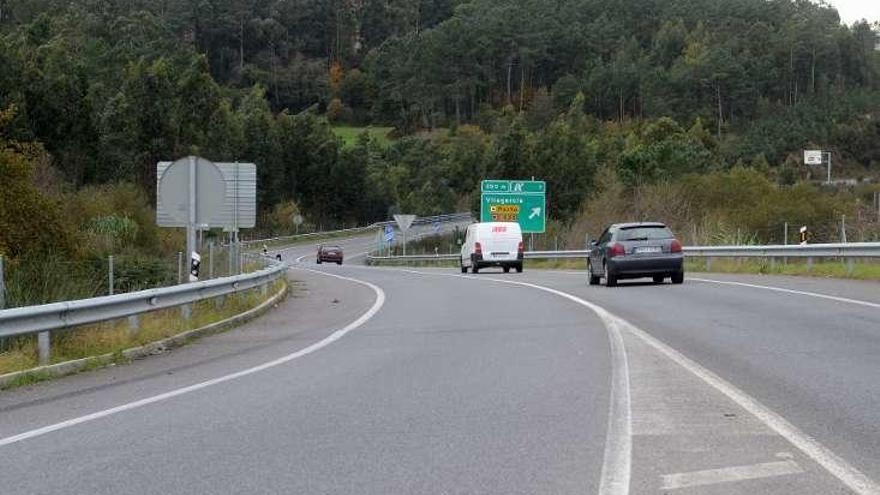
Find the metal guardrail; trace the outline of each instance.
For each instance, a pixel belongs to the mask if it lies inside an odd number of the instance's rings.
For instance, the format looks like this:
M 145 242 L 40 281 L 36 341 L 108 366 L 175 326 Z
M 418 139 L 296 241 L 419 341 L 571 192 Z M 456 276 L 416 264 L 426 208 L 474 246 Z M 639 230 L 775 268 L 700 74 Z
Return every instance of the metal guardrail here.
M 49 332 L 84 325 L 133 316 L 152 311 L 177 307 L 182 307 L 182 317 L 187 320 L 191 314 L 191 304 L 199 301 L 232 294 L 259 287 L 264 288 L 285 274 L 288 267 L 283 263 L 274 263 L 265 268 L 251 273 L 162 288 L 158 288 L 109 296 L 0 310 L 0 337 L 11 337 L 37 333 L 40 362 L 45 363 L 49 360 L 50 345 Z M 128 322 L 135 330 L 139 323 L 136 319 Z
M 880 257 L 880 242 L 867 242 L 863 243 L 839 243 L 795 245 L 736 246 L 696 246 L 683 248 L 685 255 L 691 257 L 747 257 L 770 258 L 820 258 L 824 257 L 847 258 L 857 258 Z
M 180 307 L 182 318 L 187 319 L 191 316 L 191 304 L 200 301 L 233 294 L 255 288 L 264 288 L 287 273 L 287 264 L 270 262 L 269 266 L 255 272 L 162 288 L 158 288 L 109 296 L 0 310 L 0 339 L 37 333 L 40 364 L 48 363 L 50 352 L 50 332 L 85 325 L 129 317 L 129 326 L 135 331 L 139 325 L 138 315 L 152 311 Z M 456 213 L 416 219 L 415 224 L 471 219 L 471 213 Z M 330 232 L 314 233 L 288 237 L 305 237 L 333 233 L 350 233 L 383 227 L 395 222 L 381 222 L 369 226 Z M 242 242 L 243 245 L 272 240 L 282 240 L 286 238 L 274 238 L 265 240 Z
M 847 259 L 856 258 L 880 258 L 880 242 L 848 243 L 792 245 L 742 246 L 690 246 L 682 248 L 685 257 L 703 258 L 726 257 L 738 258 L 742 257 L 763 258 L 843 258 Z M 524 253 L 524 259 L 586 259 L 589 254 L 589 250 L 567 250 L 565 251 L 528 251 Z M 393 256 L 368 256 L 368 261 L 458 261 L 460 254 L 450 254 L 432 255 L 425 255 Z
M 291 240 L 316 236 L 327 235 L 333 235 L 349 233 L 364 232 L 375 229 L 382 228 L 388 225 L 396 225 L 396 221 L 386 221 L 384 222 L 377 222 L 367 226 L 338 230 L 307 233 L 253 240 L 243 241 L 240 243 L 245 246 L 255 244 Z M 468 220 L 473 218 L 471 213 L 467 212 L 463 213 L 456 213 L 424 217 L 418 217 L 414 220 L 413 225 L 422 225 L 437 222 L 444 222 Z

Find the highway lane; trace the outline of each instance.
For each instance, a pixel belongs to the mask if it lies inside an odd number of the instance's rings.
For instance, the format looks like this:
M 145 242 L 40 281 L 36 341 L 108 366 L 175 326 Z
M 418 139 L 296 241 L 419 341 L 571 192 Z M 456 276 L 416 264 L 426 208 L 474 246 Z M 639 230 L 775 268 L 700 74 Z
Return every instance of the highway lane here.
M 598 493 L 604 466 L 624 471 L 607 460 L 610 446 L 630 442 L 629 493 L 851 493 L 852 472 L 834 477 L 826 467 L 852 467 L 870 483 L 860 493 L 876 493 L 877 466 L 876 357 L 877 308 L 756 287 L 766 285 L 876 303 L 876 285 L 806 279 L 726 276 L 710 277 L 724 283 L 690 280 L 682 286 L 630 284 L 614 289 L 586 286 L 583 274 L 528 270 L 522 275 L 487 272 L 462 278 L 454 269 L 381 269 L 358 266 L 313 265 L 314 245 L 301 245 L 282 252 L 287 260 L 303 259 L 301 267 L 369 282 L 382 289 L 386 301 L 373 317 L 338 340 L 314 352 L 252 374 L 4 446 L 10 436 L 211 380 L 310 348 L 366 312 L 377 301 L 374 291 L 360 284 L 300 269 L 292 272 L 302 291 L 270 314 L 242 328 L 150 360 L 0 394 L 0 473 L 5 493 Z M 614 431 L 612 377 L 622 366 L 612 357 L 610 336 L 617 328 L 627 352 L 629 430 Z M 779 420 L 790 422 L 800 434 L 841 457 L 830 458 L 780 433 Z M 373 247 L 374 235 L 341 240 L 348 259 Z M 712 382 L 712 373 L 777 416 L 767 415 Z M 596 309 L 569 298 L 569 294 L 619 317 L 597 317 Z M 31 473 L 36 464 L 57 467 L 36 478 Z
M 630 283 L 616 289 L 587 286 L 583 272 L 531 271 L 520 276 L 489 272 L 478 276 L 536 283 L 585 298 L 611 311 L 719 376 L 800 429 L 806 437 L 812 438 L 871 479 L 880 479 L 880 400 L 877 379 L 880 374 L 880 287 L 877 283 L 783 277 L 737 276 L 695 276 L 682 286 Z M 729 448 L 734 455 L 723 462 L 733 465 L 762 449 L 758 442 L 736 455 L 734 445 L 705 445 L 688 439 L 688 429 L 699 431 L 699 420 L 685 423 L 667 395 L 676 393 L 674 376 L 666 376 L 665 383 L 633 380 L 634 423 L 642 416 L 660 424 L 647 427 L 641 436 L 636 423 L 634 446 L 634 480 L 639 477 L 639 465 L 663 465 L 650 459 L 660 453 L 669 458 L 686 458 L 693 449 L 716 452 Z M 641 355 L 638 339 L 627 340 L 630 363 L 637 368 L 653 358 Z M 682 441 L 674 450 L 658 448 L 656 440 L 659 431 L 665 445 Z M 670 407 L 667 417 L 658 417 L 656 409 Z M 675 436 L 675 422 L 684 427 Z M 740 437 L 736 443 L 748 446 Z M 436 273 L 444 270 L 420 270 Z
M 249 351 L 243 342 L 255 333 L 247 327 L 233 333 L 247 352 L 167 375 L 151 360 L 111 371 L 126 385 L 83 386 L 78 377 L 0 395 L 5 410 L 0 421 L 3 493 L 570 493 L 597 492 L 603 462 L 611 369 L 606 332 L 598 318 L 554 296 L 513 287 L 491 289 L 460 279 L 429 280 L 376 269 L 367 273 L 355 267 L 321 266 L 324 272 L 362 278 L 381 287 L 386 299 L 380 311 L 339 340 L 311 354 L 241 377 L 8 444 L 10 435 L 114 407 L 148 396 L 198 384 L 265 359 L 276 359 L 324 337 L 328 331 L 290 330 L 283 319 L 301 317 L 284 305 L 274 313 L 272 346 Z M 346 299 L 352 299 L 365 310 L 361 289 L 344 280 L 334 279 Z M 297 270 L 293 275 L 311 288 L 323 276 Z M 211 338 L 171 354 L 183 357 L 212 342 Z M 144 363 L 158 373 L 142 373 L 137 368 Z M 94 373 L 86 379 L 101 381 L 105 373 Z M 34 465 L 47 466 L 34 476 Z M 313 314 L 313 323 L 327 324 Z M 294 306 L 310 297 L 289 301 Z M 329 313 L 316 304 L 314 312 Z

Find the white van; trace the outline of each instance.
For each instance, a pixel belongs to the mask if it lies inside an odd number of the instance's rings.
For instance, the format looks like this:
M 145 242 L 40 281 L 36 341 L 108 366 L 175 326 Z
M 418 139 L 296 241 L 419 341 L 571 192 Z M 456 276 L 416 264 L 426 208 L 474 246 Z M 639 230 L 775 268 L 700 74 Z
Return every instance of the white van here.
M 481 268 L 493 266 L 501 266 L 506 274 L 513 268 L 520 274 L 523 269 L 523 239 L 520 225 L 515 222 L 487 222 L 473 224 L 468 227 L 465 239 L 461 249 L 460 264 L 462 273 L 466 273 L 469 267 L 474 274 L 478 273 Z

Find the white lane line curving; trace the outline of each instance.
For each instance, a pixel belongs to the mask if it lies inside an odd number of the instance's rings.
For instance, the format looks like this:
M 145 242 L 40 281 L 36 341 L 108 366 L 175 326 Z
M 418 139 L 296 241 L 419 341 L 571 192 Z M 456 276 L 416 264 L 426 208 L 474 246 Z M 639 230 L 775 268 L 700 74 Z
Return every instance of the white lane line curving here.
M 731 281 L 724 281 L 693 277 L 688 277 L 689 280 L 700 282 L 707 283 L 745 287 L 765 290 L 796 295 L 800 295 L 818 298 L 840 302 L 858 305 L 875 308 L 880 308 L 880 303 L 872 302 L 818 293 L 784 288 Z
M 738 466 L 665 475 L 661 476 L 662 484 L 661 489 L 670 490 L 758 479 L 803 473 L 804 471 L 794 460 L 786 460 L 742 466 Z
M 631 472 L 632 428 L 630 386 L 628 361 L 621 330 L 622 320 L 598 305 L 561 291 L 540 285 L 510 280 L 439 273 L 432 273 L 401 269 L 394 269 L 398 271 L 420 275 L 443 276 L 487 281 L 536 289 L 564 298 L 589 309 L 600 318 L 608 331 L 611 351 L 612 367 L 611 395 L 605 446 L 600 482 L 599 495 L 627 495 L 629 491 Z
M 300 350 L 277 359 L 246 369 L 209 380 L 93 413 L 0 439 L 0 447 L 6 446 L 45 435 L 53 432 L 100 419 L 120 413 L 163 401 L 266 370 L 289 362 L 317 351 L 333 343 L 352 331 L 363 325 L 377 314 L 384 304 L 386 299 L 384 291 L 374 284 L 356 279 L 322 272 L 314 270 L 302 269 L 312 272 L 352 282 L 369 287 L 376 294 L 376 299 L 371 307 L 357 319 L 323 339 Z
M 598 308 L 602 314 L 607 315 L 617 323 L 613 328 L 626 332 L 640 339 L 739 405 L 793 445 L 835 477 L 851 490 L 860 495 L 880 495 L 880 485 L 828 448 L 798 428 L 783 417 L 719 376 L 637 327 L 599 306 L 567 293 L 535 284 L 507 280 L 452 274 L 444 274 L 406 270 L 398 270 L 423 275 L 437 275 L 489 281 L 530 287 L 556 294 L 590 308 Z M 609 472 L 609 479 L 616 476 L 623 477 L 625 468 L 626 483 L 628 487 L 630 463 L 628 451 L 626 462 L 610 465 L 609 470 L 620 469 L 619 473 Z M 603 463 L 603 486 L 605 486 L 606 471 Z M 612 441 L 625 441 L 631 445 L 631 438 Z M 607 492 L 621 494 L 629 492 L 627 487 L 627 491 Z M 606 455 L 609 448 L 616 448 L 606 444 Z M 631 426 L 627 433 L 631 436 Z M 627 395 L 629 391 L 627 382 Z
M 634 325 L 627 323 L 626 330 L 642 340 L 735 402 L 793 445 L 839 480 L 851 490 L 861 495 L 880 495 L 880 487 L 877 483 L 832 451 L 778 414 L 735 386 Z

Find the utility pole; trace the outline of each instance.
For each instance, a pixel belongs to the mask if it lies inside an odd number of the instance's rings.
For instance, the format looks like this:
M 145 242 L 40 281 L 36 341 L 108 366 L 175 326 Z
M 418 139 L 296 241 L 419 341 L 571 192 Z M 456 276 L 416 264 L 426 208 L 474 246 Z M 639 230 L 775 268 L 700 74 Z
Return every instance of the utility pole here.
M 188 206 L 188 220 L 186 234 L 186 243 L 187 251 L 185 256 L 186 264 L 187 282 L 194 282 L 193 278 L 190 274 L 193 261 L 193 255 L 197 249 L 196 242 L 196 235 L 197 205 L 196 201 L 197 187 L 197 164 L 196 157 L 190 155 L 189 160 L 189 181 L 188 185 L 189 189 Z

